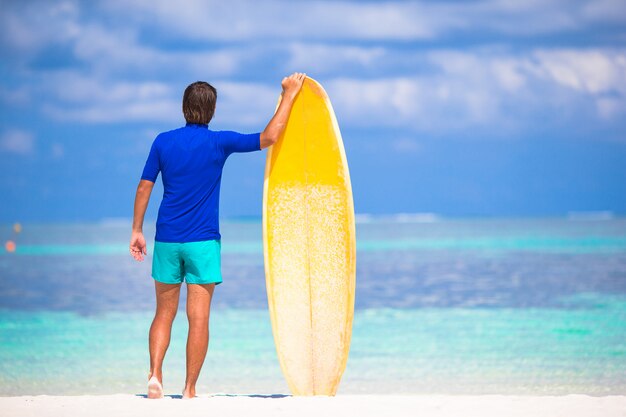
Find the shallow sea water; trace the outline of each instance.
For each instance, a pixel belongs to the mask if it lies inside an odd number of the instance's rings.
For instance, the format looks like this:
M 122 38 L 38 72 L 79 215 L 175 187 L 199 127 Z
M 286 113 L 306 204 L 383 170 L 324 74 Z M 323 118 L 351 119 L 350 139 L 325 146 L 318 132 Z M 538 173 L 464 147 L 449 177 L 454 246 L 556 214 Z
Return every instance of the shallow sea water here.
M 575 221 L 563 219 L 499 219 L 445 220 L 425 223 L 376 220 L 357 224 L 357 281 L 356 308 L 350 358 L 338 393 L 417 393 L 626 394 L 626 238 L 626 218 L 597 221 Z M 41 394 L 144 393 L 148 369 L 147 335 L 154 307 L 154 291 L 150 271 L 151 256 L 139 264 L 128 255 L 129 224 L 123 223 L 23 225 L 23 233 L 15 234 L 9 225 L 0 225 L 0 240 L 16 240 L 16 253 L 0 252 L 0 395 Z M 279 394 L 289 392 L 281 374 L 274 347 L 266 298 L 260 221 L 222 223 L 223 284 L 216 288 L 211 315 L 209 352 L 198 385 L 199 392 Z M 171 346 L 164 364 L 166 393 L 179 394 L 184 382 L 186 324 L 183 289 L 179 314 L 174 324 Z M 145 228 L 151 254 L 154 229 Z

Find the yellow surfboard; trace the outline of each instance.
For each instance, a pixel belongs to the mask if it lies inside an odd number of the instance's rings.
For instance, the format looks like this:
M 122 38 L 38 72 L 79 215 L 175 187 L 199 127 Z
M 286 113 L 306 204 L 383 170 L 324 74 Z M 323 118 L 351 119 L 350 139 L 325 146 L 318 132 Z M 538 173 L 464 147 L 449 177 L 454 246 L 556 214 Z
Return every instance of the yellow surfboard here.
M 281 368 L 293 395 L 335 395 L 348 358 L 354 309 L 356 253 L 353 198 L 347 162 L 339 128 L 328 96 L 320 84 L 307 77 L 294 103 L 284 134 L 268 151 L 265 172 L 263 204 L 263 232 L 266 285 L 274 339 Z

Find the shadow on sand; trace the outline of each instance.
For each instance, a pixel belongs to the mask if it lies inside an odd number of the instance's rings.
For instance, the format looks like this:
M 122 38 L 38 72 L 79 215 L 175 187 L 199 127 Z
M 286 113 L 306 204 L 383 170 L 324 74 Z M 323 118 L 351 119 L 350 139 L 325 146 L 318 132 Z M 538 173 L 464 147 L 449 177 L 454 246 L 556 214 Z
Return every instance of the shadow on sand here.
M 219 393 L 215 394 L 208 395 L 208 397 L 219 397 L 223 396 L 230 397 L 239 397 L 262 398 L 282 398 L 291 397 L 291 394 L 234 394 Z M 178 399 L 182 399 L 182 394 L 167 394 L 163 396 L 166 398 Z M 134 394 L 136 396 L 148 399 L 147 394 Z
M 293 395 L 287 394 L 228 394 L 221 393 L 217 394 L 210 395 L 212 396 L 218 396 L 237 397 L 241 397 L 262 398 L 283 398 L 290 397 Z

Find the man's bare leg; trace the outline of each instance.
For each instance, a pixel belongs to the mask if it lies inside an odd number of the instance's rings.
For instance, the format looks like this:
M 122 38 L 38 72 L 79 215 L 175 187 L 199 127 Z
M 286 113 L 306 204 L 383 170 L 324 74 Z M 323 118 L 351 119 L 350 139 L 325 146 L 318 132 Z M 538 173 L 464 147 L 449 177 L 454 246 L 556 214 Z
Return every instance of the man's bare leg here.
M 209 322 L 210 306 L 215 286 L 215 284 L 187 284 L 187 313 L 189 324 L 189 330 L 186 349 L 187 361 L 186 369 L 187 371 L 185 386 L 183 393 L 183 398 L 193 398 L 196 394 L 195 389 L 196 383 L 208 349 L 209 333 Z
M 165 284 L 155 280 L 156 300 L 156 312 L 150 329 L 149 338 L 150 366 L 150 372 L 149 379 L 155 376 L 162 387 L 162 366 L 164 357 L 170 342 L 172 324 L 176 314 L 179 302 L 180 284 Z M 148 395 L 149 398 L 158 398 L 162 397 L 162 389 L 160 393 L 151 384 Z

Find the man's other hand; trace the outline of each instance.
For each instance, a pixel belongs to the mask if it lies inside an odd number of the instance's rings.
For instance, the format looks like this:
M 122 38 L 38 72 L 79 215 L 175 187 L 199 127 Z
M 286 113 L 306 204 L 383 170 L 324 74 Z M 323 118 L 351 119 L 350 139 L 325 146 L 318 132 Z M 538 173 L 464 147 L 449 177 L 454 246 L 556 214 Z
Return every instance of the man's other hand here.
M 131 236 L 130 245 L 130 253 L 136 261 L 144 261 L 144 255 L 148 255 L 147 254 L 146 242 L 142 232 L 133 232 Z

